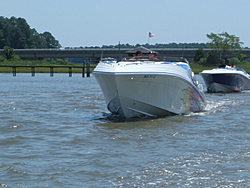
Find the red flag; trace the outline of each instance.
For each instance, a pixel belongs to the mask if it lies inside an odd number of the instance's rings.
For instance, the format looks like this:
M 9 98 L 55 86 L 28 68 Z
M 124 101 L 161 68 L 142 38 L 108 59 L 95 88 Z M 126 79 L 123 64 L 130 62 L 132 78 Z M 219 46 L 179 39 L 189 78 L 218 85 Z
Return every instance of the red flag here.
M 149 37 L 154 37 L 156 35 L 150 32 L 149 33 Z

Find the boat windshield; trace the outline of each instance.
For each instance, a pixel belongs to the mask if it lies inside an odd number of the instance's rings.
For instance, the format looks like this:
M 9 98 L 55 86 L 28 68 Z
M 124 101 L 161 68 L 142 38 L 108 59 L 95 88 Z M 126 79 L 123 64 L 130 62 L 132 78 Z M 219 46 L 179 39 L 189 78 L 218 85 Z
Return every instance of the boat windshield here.
M 138 58 L 134 56 L 135 57 L 126 57 L 122 58 L 122 61 L 143 61 L 141 62 L 146 61 L 150 61 L 157 62 L 161 61 L 162 63 L 162 61 L 168 63 L 173 63 L 182 62 L 189 65 L 189 64 L 188 60 L 182 57 L 180 58 L 168 59 L 165 57 L 160 57 L 150 58 L 150 56 L 143 54 L 143 56 L 141 56 Z
M 126 57 L 121 60 L 125 61 L 161 61 L 158 57 L 152 58 L 147 57 L 149 56 L 142 56 L 138 58 L 136 57 Z
M 245 73 L 246 74 L 248 73 L 242 68 L 236 67 L 237 72 L 238 71 L 241 71 Z
M 248 74 L 243 68 L 237 67 L 226 66 L 226 67 L 221 68 L 223 67 L 218 67 L 214 69 L 221 69 L 234 70 L 241 71 L 245 74 Z

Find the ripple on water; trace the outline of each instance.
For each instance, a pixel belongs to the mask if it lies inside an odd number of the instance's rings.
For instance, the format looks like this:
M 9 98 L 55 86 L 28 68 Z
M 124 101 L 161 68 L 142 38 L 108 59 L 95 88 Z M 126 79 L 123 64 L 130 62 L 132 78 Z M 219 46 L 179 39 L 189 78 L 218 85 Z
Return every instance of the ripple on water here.
M 0 170 L 0 187 L 83 187 L 138 187 L 250 187 L 249 176 L 250 172 L 249 163 L 250 156 L 249 129 L 249 107 L 250 97 L 248 92 L 229 94 L 206 94 L 208 105 L 204 112 L 187 114 L 189 115 L 149 119 L 124 119 L 111 115 L 107 110 L 101 91 L 94 78 L 69 78 L 64 74 L 58 74 L 52 78 L 47 75 L 39 75 L 34 76 L 19 74 L 16 78 L 1 75 L 0 122 L 1 141 Z

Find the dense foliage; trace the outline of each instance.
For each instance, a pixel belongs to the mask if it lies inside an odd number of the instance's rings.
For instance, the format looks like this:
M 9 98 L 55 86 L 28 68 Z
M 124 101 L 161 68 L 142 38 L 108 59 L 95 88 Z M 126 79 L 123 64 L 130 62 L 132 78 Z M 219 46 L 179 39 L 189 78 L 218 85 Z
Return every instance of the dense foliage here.
M 13 17 L 9 18 L 5 18 L 1 16 L 0 19 L 0 48 L 3 49 L 5 45 L 6 46 L 17 49 L 21 49 L 40 48 L 59 48 L 60 46 L 59 42 L 54 38 L 50 32 L 38 33 L 34 28 L 32 29 L 27 23 L 25 19 L 21 18 L 17 18 Z
M 244 43 L 240 41 L 240 38 L 235 36 L 236 35 L 231 35 L 226 32 L 222 32 L 224 33 L 217 34 L 213 33 L 207 34 L 207 37 L 211 40 L 207 44 L 208 47 L 213 50 L 205 54 L 202 48 L 198 49 L 195 54 L 194 58 L 194 62 L 197 63 L 204 65 L 212 65 L 219 64 L 223 58 L 224 59 L 225 59 L 227 63 L 231 63 L 229 64 L 236 63 L 242 63 L 246 62 L 246 55 L 242 54 L 242 46 Z
M 207 36 L 210 40 L 209 44 L 208 42 L 208 47 L 209 47 L 215 50 L 215 51 L 218 55 L 220 59 L 224 59 L 229 53 L 235 53 L 237 54 L 241 49 L 241 45 L 245 44 L 242 42 L 240 42 L 240 38 L 235 36 L 236 35 L 231 35 L 226 32 L 222 32 L 224 33 L 217 34 L 213 33 L 207 34 Z

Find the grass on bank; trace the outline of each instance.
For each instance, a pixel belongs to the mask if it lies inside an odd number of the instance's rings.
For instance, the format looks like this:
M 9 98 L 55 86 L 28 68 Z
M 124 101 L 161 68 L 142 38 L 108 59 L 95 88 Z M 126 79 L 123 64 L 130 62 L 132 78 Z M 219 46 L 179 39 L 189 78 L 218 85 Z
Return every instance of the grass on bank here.
M 205 66 L 195 63 L 191 63 L 190 65 L 192 69 L 195 74 L 198 74 L 204 70 L 210 70 L 214 68 L 219 67 L 214 65 L 210 66 Z M 250 74 L 250 63 L 240 63 L 235 65 L 238 67 L 243 68 L 246 72 Z

